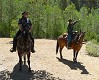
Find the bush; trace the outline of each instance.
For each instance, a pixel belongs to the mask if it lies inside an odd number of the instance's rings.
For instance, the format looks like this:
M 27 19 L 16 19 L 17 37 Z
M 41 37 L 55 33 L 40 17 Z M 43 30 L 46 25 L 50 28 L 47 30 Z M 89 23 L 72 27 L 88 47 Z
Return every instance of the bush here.
M 20 17 L 21 17 L 21 13 L 25 10 L 27 10 L 29 13 L 29 17 L 33 25 L 33 29 L 32 32 L 35 38 L 50 38 L 54 39 L 65 32 L 68 25 L 68 19 L 72 18 L 70 19 L 76 20 L 80 19 L 76 25 L 75 24 L 74 30 L 78 31 L 81 30 L 86 32 L 86 34 L 85 38 L 88 40 L 96 39 L 99 43 L 99 28 L 98 30 L 99 24 L 99 8 L 95 9 L 93 7 L 89 13 L 89 9 L 85 6 L 86 7 L 81 7 L 79 11 L 77 9 L 73 3 L 70 3 L 70 0 L 63 0 L 63 2 L 60 1 L 62 0 L 20 0 L 14 0 L 10 1 L 5 0 L 1 0 L 1 3 L 0 8 L 2 8 L 0 14 L 0 36 L 3 37 L 13 37 L 18 29 L 17 22 Z M 67 4 L 65 3 L 64 2 L 64 1 L 68 3 Z
M 88 55 L 96 57 L 99 57 L 99 42 L 98 44 L 96 40 L 95 40 L 88 42 L 86 45 L 86 49 L 88 53 Z

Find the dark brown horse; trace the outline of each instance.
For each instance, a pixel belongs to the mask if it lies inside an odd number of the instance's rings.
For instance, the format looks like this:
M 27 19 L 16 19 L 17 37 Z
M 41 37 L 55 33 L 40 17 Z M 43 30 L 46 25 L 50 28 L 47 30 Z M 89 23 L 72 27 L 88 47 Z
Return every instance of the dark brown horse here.
M 24 64 L 26 64 L 26 54 L 27 56 L 28 61 L 29 71 L 31 70 L 30 65 L 30 60 L 31 48 L 31 44 L 32 42 L 29 34 L 29 30 L 23 30 L 21 34 L 18 39 L 17 45 L 17 49 L 18 53 L 20 66 L 19 65 L 19 70 L 22 70 L 21 65 L 22 67 L 22 55 L 24 58 Z
M 80 50 L 82 46 L 82 43 L 84 38 L 85 32 L 80 32 L 78 36 L 77 34 L 73 40 L 72 39 L 71 45 L 71 49 L 73 49 L 73 61 L 76 62 L 77 62 L 77 57 L 78 53 Z M 63 58 L 62 53 L 62 49 L 65 47 L 63 46 L 67 47 L 67 38 L 68 34 L 66 33 L 64 34 L 59 36 L 57 40 L 56 51 L 56 55 L 58 52 L 59 47 L 60 49 L 60 58 L 62 59 Z M 78 38 L 77 39 L 77 37 L 78 37 Z M 75 40 L 75 38 L 76 38 L 76 39 Z

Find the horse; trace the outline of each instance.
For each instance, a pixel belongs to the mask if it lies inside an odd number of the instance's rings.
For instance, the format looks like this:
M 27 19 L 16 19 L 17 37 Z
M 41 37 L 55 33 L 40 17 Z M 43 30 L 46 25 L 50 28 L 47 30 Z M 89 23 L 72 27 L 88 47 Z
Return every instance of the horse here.
M 73 62 L 77 62 L 77 55 L 78 55 L 78 53 L 80 50 L 81 49 L 83 43 L 82 43 L 85 35 L 85 32 L 81 32 L 78 35 L 76 34 L 72 41 L 71 41 L 71 48 L 70 49 L 73 49 Z M 58 53 L 58 50 L 60 48 L 60 59 L 62 59 L 64 57 L 62 56 L 62 49 L 64 48 L 64 46 L 67 48 L 67 44 L 68 44 L 68 39 L 67 39 L 68 33 L 65 33 L 65 34 L 59 36 L 57 40 L 57 45 L 56 45 L 56 54 Z M 77 32 L 78 33 L 78 32 Z
M 21 72 L 22 68 L 21 69 L 22 65 L 21 67 L 22 63 L 22 55 L 24 58 L 24 66 L 26 63 L 26 56 L 27 54 L 28 63 L 29 71 L 31 71 L 30 65 L 30 61 L 31 49 L 31 45 L 32 41 L 29 34 L 29 29 L 24 29 L 21 33 L 21 34 L 18 38 L 17 44 L 17 48 L 19 60 L 19 69 Z

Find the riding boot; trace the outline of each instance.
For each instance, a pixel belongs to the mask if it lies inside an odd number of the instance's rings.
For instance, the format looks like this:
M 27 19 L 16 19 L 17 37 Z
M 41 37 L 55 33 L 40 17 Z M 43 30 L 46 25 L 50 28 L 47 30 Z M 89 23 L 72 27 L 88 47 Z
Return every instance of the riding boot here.
M 72 33 L 68 34 L 68 41 L 67 48 L 70 49 L 71 48 L 71 44 L 72 34 L 70 34 Z
M 13 48 L 10 49 L 10 52 L 16 52 L 17 40 L 14 36 L 13 44 Z
M 32 39 L 31 51 L 33 53 L 35 53 L 34 44 L 34 39 L 31 34 L 30 32 L 31 41 Z
M 35 53 L 34 46 L 32 43 L 31 48 L 31 52 L 34 53 Z

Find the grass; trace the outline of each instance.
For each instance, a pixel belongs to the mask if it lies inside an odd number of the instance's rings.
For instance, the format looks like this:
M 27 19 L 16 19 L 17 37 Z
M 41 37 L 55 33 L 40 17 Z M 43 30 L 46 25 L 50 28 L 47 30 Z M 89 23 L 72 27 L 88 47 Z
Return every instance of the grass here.
M 88 55 L 96 57 L 99 57 L 99 43 L 98 43 L 95 41 L 91 41 L 86 44 L 86 49 L 88 53 Z

